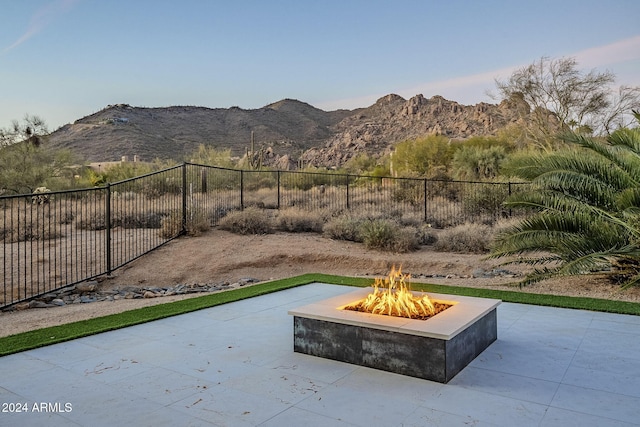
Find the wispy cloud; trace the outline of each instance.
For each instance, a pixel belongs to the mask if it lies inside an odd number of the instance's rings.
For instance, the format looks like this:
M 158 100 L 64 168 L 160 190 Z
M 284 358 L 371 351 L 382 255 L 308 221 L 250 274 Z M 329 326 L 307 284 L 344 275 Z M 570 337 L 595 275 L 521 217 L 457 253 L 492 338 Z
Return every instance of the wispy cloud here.
M 617 41 L 608 45 L 587 49 L 568 56 L 575 57 L 579 65 L 584 68 L 601 68 L 608 65 L 640 59 L 640 35 Z
M 395 90 L 397 94 L 407 98 L 420 94 L 430 97 L 434 95 L 440 95 L 464 104 L 472 104 L 484 101 L 491 101 L 487 91 L 495 86 L 495 79 L 506 79 L 517 69 L 529 64 L 520 64 L 486 72 L 449 79 L 429 82 L 413 87 Z M 587 69 L 595 68 L 602 69 L 612 65 L 640 59 L 640 35 L 602 46 L 582 50 L 565 56 L 575 58 L 580 68 Z M 371 105 L 379 98 L 389 93 L 381 93 L 360 97 L 331 101 L 319 104 L 320 108 L 328 109 L 345 108 L 357 108 Z M 640 78 L 632 85 L 640 85 Z M 538 58 L 532 58 L 533 62 Z
M 39 33 L 45 28 L 54 22 L 57 17 L 71 8 L 71 7 L 80 0 L 55 0 L 41 7 L 33 14 L 25 31 L 14 43 L 4 49 L 4 53 L 14 49 L 21 45 Z

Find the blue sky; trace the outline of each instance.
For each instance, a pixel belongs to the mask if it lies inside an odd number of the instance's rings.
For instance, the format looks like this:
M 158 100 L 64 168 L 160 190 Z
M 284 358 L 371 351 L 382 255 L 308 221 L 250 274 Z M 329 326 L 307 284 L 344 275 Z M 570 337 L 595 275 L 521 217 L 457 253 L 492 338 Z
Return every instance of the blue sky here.
M 173 0 L 0 0 L 0 127 L 7 127 L 13 119 L 21 120 L 26 113 L 40 115 L 52 130 L 117 102 L 148 107 L 179 105 L 255 108 L 286 98 L 298 99 L 325 110 L 366 107 L 389 92 L 408 98 L 422 92 L 426 98 L 437 95 L 465 104 L 494 101 L 485 93 L 495 88 L 494 78 L 506 79 L 514 69 L 525 66 L 543 57 L 575 57 L 582 68 L 616 73 L 618 84 L 640 85 L 640 0 L 538 0 L 534 1 L 500 0 Z

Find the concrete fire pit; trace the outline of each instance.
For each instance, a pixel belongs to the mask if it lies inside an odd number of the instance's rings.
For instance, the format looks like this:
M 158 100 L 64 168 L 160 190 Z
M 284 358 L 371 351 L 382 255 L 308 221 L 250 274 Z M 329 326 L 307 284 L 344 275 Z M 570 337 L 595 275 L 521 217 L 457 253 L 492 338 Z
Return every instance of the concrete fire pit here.
M 294 351 L 302 353 L 444 383 L 449 381 L 492 343 L 497 339 L 497 322 L 496 309 L 501 300 L 428 293 L 432 300 L 453 305 L 444 311 L 426 320 L 420 320 L 365 313 L 343 309 L 344 307 L 364 299 L 373 289 L 365 288 L 335 297 L 290 310 L 294 320 Z

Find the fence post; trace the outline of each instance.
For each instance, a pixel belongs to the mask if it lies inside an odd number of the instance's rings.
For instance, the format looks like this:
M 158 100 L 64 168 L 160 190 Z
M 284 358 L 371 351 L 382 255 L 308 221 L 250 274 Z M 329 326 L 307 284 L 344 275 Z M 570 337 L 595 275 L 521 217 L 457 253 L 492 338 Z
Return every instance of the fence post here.
M 180 234 L 186 234 L 187 214 L 187 178 L 186 163 L 182 163 L 182 212 L 181 229 Z
M 105 208 L 105 227 L 106 237 L 105 241 L 106 263 L 106 272 L 109 277 L 112 273 L 111 240 L 111 194 L 110 183 L 106 183 Z
M 510 180 L 508 183 L 508 196 L 510 197 L 512 193 L 512 188 Z M 513 217 L 512 216 L 512 210 L 513 209 L 509 208 L 509 218 Z
M 424 221 L 426 224 L 428 219 L 427 210 L 427 180 L 426 177 L 423 181 L 423 185 L 424 205 Z
M 244 171 L 242 170 L 240 170 L 240 209 L 243 210 L 244 210 Z
M 281 202 L 281 191 L 280 187 L 281 177 L 280 170 L 277 170 L 277 209 L 280 210 Z
M 350 199 L 349 188 L 349 181 L 350 176 L 348 175 L 346 175 L 346 209 L 349 210 L 350 208 L 350 202 L 349 197 Z

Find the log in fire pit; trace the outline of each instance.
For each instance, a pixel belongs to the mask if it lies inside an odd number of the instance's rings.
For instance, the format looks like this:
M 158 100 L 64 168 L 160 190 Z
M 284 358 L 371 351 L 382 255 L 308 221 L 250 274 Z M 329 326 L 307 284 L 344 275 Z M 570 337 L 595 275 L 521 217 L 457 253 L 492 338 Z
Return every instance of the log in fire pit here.
M 423 320 L 424 316 L 411 318 L 385 314 L 376 314 L 360 311 L 360 307 L 375 294 L 394 293 L 400 288 L 396 283 L 381 292 L 377 284 L 372 288 L 366 288 L 290 310 L 294 320 L 294 351 L 302 353 L 444 383 L 448 382 L 493 342 L 497 339 L 497 320 L 496 309 L 501 300 L 438 294 L 427 294 L 409 291 L 415 301 L 422 301 L 426 297 L 437 307 L 441 307 L 439 312 Z

